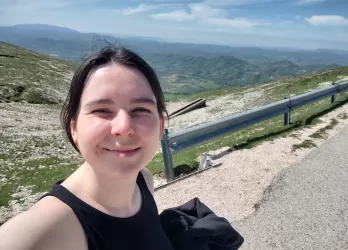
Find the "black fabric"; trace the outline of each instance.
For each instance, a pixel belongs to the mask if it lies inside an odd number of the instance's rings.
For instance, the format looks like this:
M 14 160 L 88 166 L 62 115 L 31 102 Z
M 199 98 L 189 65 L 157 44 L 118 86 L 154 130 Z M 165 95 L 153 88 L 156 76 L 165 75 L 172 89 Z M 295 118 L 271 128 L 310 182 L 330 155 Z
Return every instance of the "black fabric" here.
M 161 225 L 175 250 L 231 250 L 238 249 L 243 244 L 244 239 L 231 225 L 225 218 L 219 217 L 197 198 L 195 198 L 180 206 L 163 210 L 160 216 Z
M 51 191 L 40 198 L 41 199 L 46 196 L 51 195 L 56 197 L 72 208 L 83 228 L 88 242 L 88 250 L 134 250 L 138 249 L 165 250 L 172 250 L 172 247 L 161 226 L 157 207 L 153 197 L 147 186 L 142 174 L 139 172 L 137 182 L 142 194 L 142 206 L 140 210 L 135 216 L 128 218 L 118 218 L 105 214 L 91 206 L 81 200 L 60 184 L 62 180 L 57 182 L 53 187 Z

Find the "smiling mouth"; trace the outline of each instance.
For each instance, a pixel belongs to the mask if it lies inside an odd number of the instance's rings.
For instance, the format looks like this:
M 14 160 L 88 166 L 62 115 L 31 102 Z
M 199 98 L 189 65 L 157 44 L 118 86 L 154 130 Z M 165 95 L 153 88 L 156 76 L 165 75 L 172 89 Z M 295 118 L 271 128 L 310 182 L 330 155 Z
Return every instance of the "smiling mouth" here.
M 140 148 L 139 146 L 138 148 L 126 150 L 112 150 L 106 149 L 107 151 L 121 153 L 130 153 L 138 151 Z

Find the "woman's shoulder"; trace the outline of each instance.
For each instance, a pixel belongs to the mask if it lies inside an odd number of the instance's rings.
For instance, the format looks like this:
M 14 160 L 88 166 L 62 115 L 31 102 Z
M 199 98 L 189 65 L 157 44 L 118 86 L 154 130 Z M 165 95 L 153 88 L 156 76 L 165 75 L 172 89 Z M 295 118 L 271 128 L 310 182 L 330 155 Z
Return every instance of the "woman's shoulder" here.
M 53 196 L 48 196 L 43 198 L 32 206 L 26 211 L 19 214 L 8 221 L 0 227 L 0 239 L 7 239 L 0 242 L 0 249 L 29 249 L 52 249 L 56 249 L 87 249 L 87 245 L 84 238 L 83 230 L 72 210 L 65 204 Z
M 152 173 L 146 168 L 143 168 L 140 172 L 142 175 L 143 176 L 148 188 L 152 194 L 153 196 L 154 194 L 154 182 Z

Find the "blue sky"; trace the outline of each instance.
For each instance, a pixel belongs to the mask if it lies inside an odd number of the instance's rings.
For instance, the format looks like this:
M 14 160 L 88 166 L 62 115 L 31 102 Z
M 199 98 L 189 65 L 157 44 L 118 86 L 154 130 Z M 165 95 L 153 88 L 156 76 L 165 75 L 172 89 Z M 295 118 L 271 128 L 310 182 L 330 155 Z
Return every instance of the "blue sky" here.
M 287 47 L 311 49 L 320 48 L 348 49 L 348 0 L 191 0 L 49 0 L 1 0 L 0 11 L 0 25 L 9 25 L 27 23 L 42 23 L 67 27 L 84 32 L 98 32 L 124 36 L 133 36 L 152 37 L 169 41 L 222 44 L 236 46 Z

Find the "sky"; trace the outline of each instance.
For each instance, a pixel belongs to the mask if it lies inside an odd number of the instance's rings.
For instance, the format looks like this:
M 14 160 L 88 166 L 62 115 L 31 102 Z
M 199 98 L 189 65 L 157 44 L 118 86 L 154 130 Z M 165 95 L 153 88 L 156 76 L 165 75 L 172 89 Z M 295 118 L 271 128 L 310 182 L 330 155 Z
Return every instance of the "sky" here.
M 132 36 L 152 38 L 167 41 L 230 45 L 230 46 L 279 47 L 313 49 L 320 48 L 343 49 L 348 50 L 348 0 L 142 0 L 4 0 L 0 0 L 0 25 L 4 26 L 17 24 L 36 23 L 47 24 L 71 28 L 83 32 L 94 32 L 111 34 L 117 36 Z

